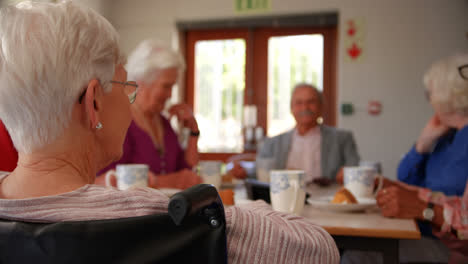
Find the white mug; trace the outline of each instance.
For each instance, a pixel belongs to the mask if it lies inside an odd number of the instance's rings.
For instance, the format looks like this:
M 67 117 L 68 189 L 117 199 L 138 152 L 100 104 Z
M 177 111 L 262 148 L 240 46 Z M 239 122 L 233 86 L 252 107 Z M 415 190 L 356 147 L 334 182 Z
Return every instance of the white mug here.
M 304 206 L 305 200 L 304 182 L 305 172 L 300 170 L 272 170 L 270 173 L 270 198 L 272 206 L 274 210 L 283 212 L 292 213 L 299 215 L 301 214 Z
M 375 161 L 363 160 L 364 161 L 360 161 L 359 166 L 363 167 L 372 167 L 378 172 L 376 173 L 382 174 L 382 166 L 380 162 Z
M 221 172 L 222 162 L 218 161 L 201 161 L 199 164 L 199 174 L 205 184 L 211 184 L 218 189 L 220 188 L 222 181 L 222 177 Z
M 376 168 L 368 166 L 357 166 L 353 167 L 344 167 L 344 187 L 350 191 L 356 198 L 373 198 L 376 194 L 381 188 L 383 183 L 383 177 L 377 173 Z M 379 181 L 378 186 L 374 193 L 374 183 L 376 177 L 379 177 Z
M 106 185 L 111 187 L 111 177 L 115 177 L 117 181 L 117 189 L 124 190 L 133 187 L 148 187 L 148 174 L 149 166 L 145 164 L 120 164 L 116 166 L 116 170 L 111 170 L 106 173 L 105 177 Z

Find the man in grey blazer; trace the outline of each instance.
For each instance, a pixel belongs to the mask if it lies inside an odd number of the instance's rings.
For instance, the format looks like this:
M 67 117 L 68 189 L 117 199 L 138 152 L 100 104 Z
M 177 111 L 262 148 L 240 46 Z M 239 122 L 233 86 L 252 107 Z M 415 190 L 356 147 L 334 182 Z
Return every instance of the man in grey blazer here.
M 306 183 L 310 182 L 318 178 L 325 178 L 330 180 L 334 180 L 337 174 L 343 166 L 355 166 L 359 164 L 359 157 L 355 141 L 351 132 L 319 124 L 317 121 L 322 114 L 322 95 L 313 85 L 302 83 L 295 86 L 291 98 L 291 111 L 296 121 L 296 127 L 289 131 L 274 137 L 265 140 L 257 153 L 257 160 L 268 158 L 273 159 L 273 169 L 300 169 L 306 171 Z

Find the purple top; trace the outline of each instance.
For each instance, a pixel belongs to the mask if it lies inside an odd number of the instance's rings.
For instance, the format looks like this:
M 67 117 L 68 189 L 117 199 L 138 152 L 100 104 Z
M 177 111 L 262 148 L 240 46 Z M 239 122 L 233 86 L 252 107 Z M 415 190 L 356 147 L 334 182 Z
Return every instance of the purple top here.
M 162 124 L 164 128 L 164 136 L 165 152 L 163 157 L 156 148 L 150 136 L 132 121 L 127 132 L 123 148 L 123 156 L 119 161 L 112 163 L 104 169 L 99 172 L 98 175 L 106 172 L 107 170 L 112 169 L 118 164 L 133 164 L 131 163 L 145 164 L 149 165 L 149 169 L 156 174 L 166 174 L 178 171 L 185 168 L 190 169 L 190 166 L 186 163 L 184 151 L 180 145 L 176 134 L 169 122 L 165 117 L 161 116 Z

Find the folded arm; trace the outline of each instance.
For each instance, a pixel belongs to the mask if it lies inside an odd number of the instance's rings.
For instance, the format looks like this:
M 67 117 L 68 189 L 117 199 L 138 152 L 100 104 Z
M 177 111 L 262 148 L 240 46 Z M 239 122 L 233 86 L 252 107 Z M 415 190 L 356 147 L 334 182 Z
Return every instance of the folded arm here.
M 271 207 L 262 201 L 258 201 L 240 206 L 231 207 L 226 209 L 228 242 L 228 253 L 229 263 L 339 263 L 339 254 L 336 245 L 331 237 L 325 230 L 302 217 L 289 214 L 272 211 Z

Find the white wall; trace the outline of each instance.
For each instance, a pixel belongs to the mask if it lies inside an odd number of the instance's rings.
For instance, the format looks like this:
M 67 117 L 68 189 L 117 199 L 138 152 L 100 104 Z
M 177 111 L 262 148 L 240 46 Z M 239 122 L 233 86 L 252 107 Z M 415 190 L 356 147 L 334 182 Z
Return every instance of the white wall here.
M 108 19 L 110 19 L 111 14 L 110 5 L 110 4 L 112 0 L 74 0 L 79 3 L 87 6 L 95 10 Z
M 396 178 L 396 169 L 400 158 L 412 145 L 432 111 L 425 99 L 423 93 L 422 76 L 430 63 L 439 58 L 453 54 L 458 51 L 468 51 L 468 41 L 466 35 L 468 28 L 468 0 L 327 0 L 272 0 L 272 10 L 264 15 L 310 13 L 324 11 L 338 11 L 340 20 L 339 27 L 341 40 L 344 35 L 344 22 L 351 18 L 364 18 L 366 22 L 365 56 L 360 63 L 349 63 L 344 60 L 344 46 L 339 41 L 338 72 L 338 102 L 352 102 L 359 108 L 365 107 L 369 99 L 380 100 L 383 104 L 383 114 L 375 117 L 359 111 L 353 116 L 338 117 L 338 126 L 354 131 L 362 159 L 382 161 L 385 176 Z M 235 17 L 240 16 L 234 12 L 234 0 L 132 0 L 115 0 L 107 2 L 111 21 L 122 35 L 122 45 L 125 52 L 133 49 L 139 41 L 149 37 L 156 37 L 172 43 L 177 43 L 176 21 L 196 20 Z

